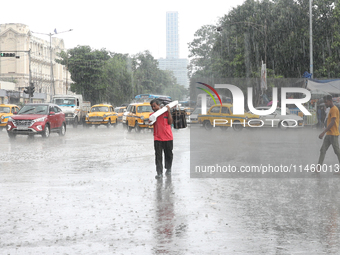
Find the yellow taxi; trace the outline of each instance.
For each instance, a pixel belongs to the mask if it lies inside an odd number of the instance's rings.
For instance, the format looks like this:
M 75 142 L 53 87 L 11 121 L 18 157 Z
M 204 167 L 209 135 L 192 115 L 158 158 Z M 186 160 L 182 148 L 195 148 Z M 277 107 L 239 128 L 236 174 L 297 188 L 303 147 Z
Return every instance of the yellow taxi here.
M 114 110 L 113 106 L 108 104 L 98 104 L 92 106 L 91 109 L 85 118 L 85 127 L 89 127 L 93 125 L 97 127 L 100 125 L 106 125 L 108 128 L 113 125 L 115 128 L 118 122 L 117 119 L 118 119 L 117 114 Z
M 136 132 L 140 132 L 142 128 L 143 129 L 151 129 L 154 127 L 148 125 L 149 119 L 149 115 L 154 112 L 153 111 L 149 102 L 146 102 L 142 103 L 134 103 L 129 106 L 131 106 L 131 110 L 128 114 L 126 118 L 127 125 L 129 133 L 134 128 Z
M 259 116 L 251 113 L 239 114 L 233 114 L 233 104 L 224 104 L 220 105 L 214 105 L 210 107 L 206 114 L 198 114 L 198 123 L 202 125 L 206 130 L 210 130 L 214 127 L 221 127 L 222 129 L 226 129 L 229 127 L 233 127 L 234 130 L 239 131 L 246 127 L 254 127 L 261 126 L 262 123 Z
M 186 110 L 186 115 L 190 115 L 193 111 L 195 109 L 188 107 L 184 107 L 185 112 Z
M 124 121 L 122 120 L 124 112 L 126 112 L 126 110 L 127 106 L 122 106 L 120 107 L 116 107 L 115 110 L 116 114 L 117 112 L 118 122 L 118 123 L 122 123 Z
M 7 121 L 8 123 L 8 118 L 12 116 L 13 114 L 18 112 L 20 110 L 18 106 L 14 104 L 0 104 L 0 130 L 5 127 L 6 127 Z

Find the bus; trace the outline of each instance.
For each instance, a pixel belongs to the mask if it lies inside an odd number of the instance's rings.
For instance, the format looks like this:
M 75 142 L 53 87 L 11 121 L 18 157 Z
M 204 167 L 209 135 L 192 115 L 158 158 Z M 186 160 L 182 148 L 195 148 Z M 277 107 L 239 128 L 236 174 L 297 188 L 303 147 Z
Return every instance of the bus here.
M 153 99 L 160 98 L 164 100 L 171 101 L 172 101 L 172 100 L 170 96 L 162 95 L 146 94 L 142 94 L 135 96 L 135 100 L 133 100 L 137 103 L 144 102 L 149 102 Z

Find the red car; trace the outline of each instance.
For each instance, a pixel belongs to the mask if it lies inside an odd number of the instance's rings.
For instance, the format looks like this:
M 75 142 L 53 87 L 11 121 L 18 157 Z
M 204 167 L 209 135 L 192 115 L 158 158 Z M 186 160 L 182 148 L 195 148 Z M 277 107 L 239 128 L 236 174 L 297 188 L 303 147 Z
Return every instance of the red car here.
M 45 138 L 49 137 L 51 132 L 57 132 L 60 136 L 64 136 L 66 132 L 66 126 L 65 115 L 59 106 L 51 103 L 42 103 L 40 104 L 27 104 L 23 106 L 17 114 L 11 116 L 8 121 L 7 126 L 7 132 L 9 137 L 13 138 L 17 135 L 27 135 L 32 136 L 37 134 L 41 134 Z

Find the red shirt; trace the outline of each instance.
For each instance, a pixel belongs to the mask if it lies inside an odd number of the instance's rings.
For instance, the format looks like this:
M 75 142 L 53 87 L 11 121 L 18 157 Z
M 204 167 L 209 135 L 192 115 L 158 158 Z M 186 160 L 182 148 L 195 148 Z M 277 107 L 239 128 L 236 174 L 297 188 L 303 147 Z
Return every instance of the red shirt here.
M 173 140 L 173 136 L 171 128 L 171 125 L 168 124 L 168 111 L 166 111 L 166 112 L 159 116 L 156 121 L 153 125 L 154 129 L 154 140 L 157 141 L 169 141 Z M 150 114 L 150 115 L 151 116 L 153 113 Z

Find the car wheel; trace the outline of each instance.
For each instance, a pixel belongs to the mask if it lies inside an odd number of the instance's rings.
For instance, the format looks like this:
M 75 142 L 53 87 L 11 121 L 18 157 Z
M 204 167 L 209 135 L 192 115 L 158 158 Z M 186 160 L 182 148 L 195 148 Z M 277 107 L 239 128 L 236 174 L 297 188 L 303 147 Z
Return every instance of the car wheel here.
M 288 123 L 285 121 L 281 121 L 280 123 L 279 121 L 278 127 L 282 130 L 287 130 L 288 128 Z
M 206 130 L 211 130 L 213 127 L 210 122 L 211 121 L 204 121 L 203 125 Z
M 61 136 L 64 136 L 66 132 L 66 126 L 64 122 L 60 128 L 59 132 L 57 133 Z
M 50 133 L 50 127 L 48 123 L 47 125 L 46 123 L 45 128 L 42 134 L 42 137 L 47 138 L 49 137 Z
M 236 131 L 241 131 L 243 129 L 243 125 L 240 123 L 242 122 L 236 121 L 233 123 L 233 129 Z
M 77 128 L 78 124 L 78 119 L 76 116 L 73 123 L 73 128 Z
M 111 120 L 110 118 L 107 124 L 107 128 L 110 128 L 112 124 L 111 121 Z
M 139 126 L 137 121 L 136 120 L 135 127 L 135 131 L 138 133 L 140 133 L 141 129 L 140 126 Z
M 10 133 L 8 131 L 8 135 L 10 139 L 14 139 L 16 136 L 16 134 Z

